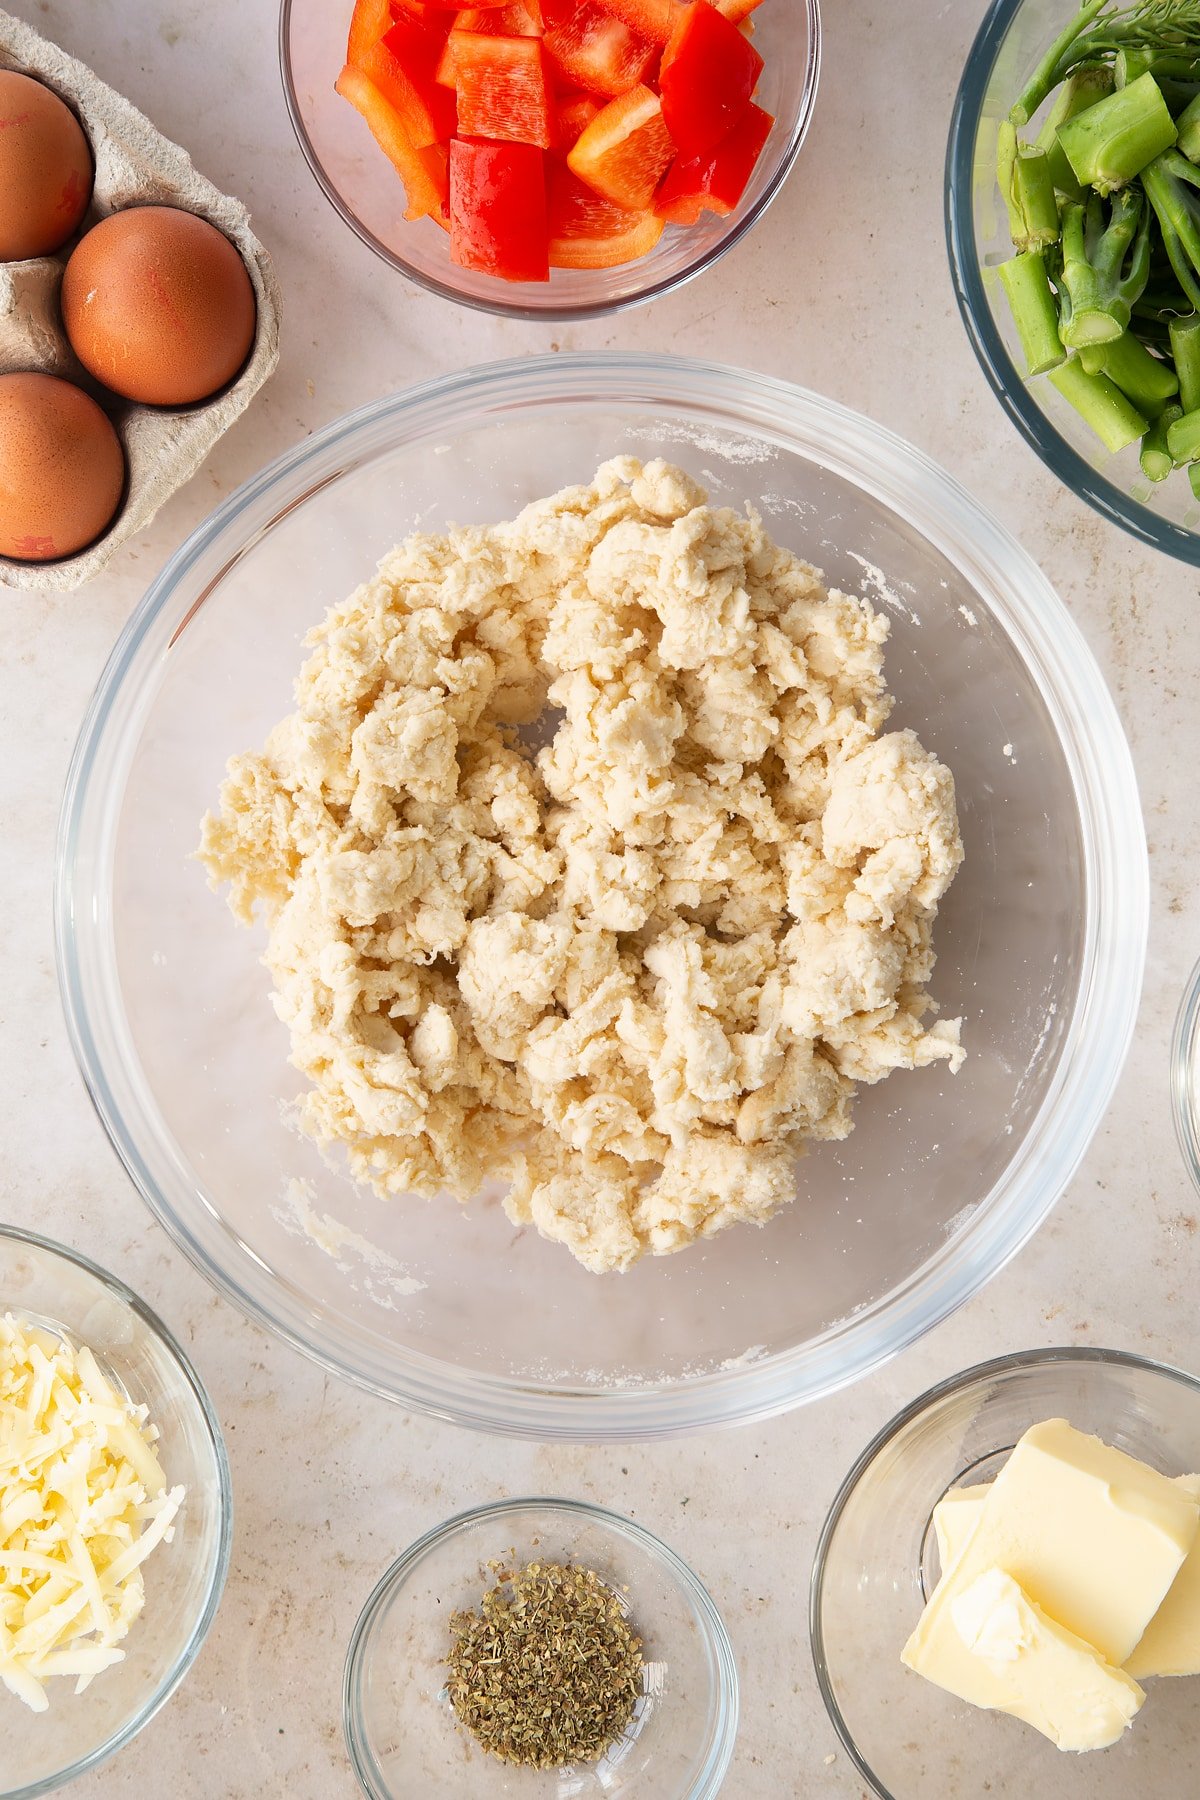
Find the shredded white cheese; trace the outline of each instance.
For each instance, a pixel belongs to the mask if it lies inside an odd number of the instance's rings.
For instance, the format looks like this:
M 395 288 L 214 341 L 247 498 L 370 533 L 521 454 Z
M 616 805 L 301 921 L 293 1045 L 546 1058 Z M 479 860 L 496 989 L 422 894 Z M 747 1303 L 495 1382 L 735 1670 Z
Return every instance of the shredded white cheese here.
M 118 1646 L 145 1604 L 141 1564 L 161 1541 L 170 1539 L 185 1489 L 168 1490 L 154 1447 L 159 1433 L 147 1420 L 147 1408 L 135 1406 L 104 1377 L 91 1350 L 6 1315 L 0 1322 L 0 1681 L 36 1712 L 48 1709 L 44 1682 L 53 1675 L 74 1675 L 79 1694 L 99 1672 L 125 1658 Z

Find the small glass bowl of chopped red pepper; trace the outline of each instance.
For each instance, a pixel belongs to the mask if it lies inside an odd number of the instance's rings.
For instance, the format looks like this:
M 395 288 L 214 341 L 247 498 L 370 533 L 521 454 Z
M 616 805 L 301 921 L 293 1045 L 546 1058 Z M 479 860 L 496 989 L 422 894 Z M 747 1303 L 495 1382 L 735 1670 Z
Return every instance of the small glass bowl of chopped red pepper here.
M 619 1794 L 623 1800 L 713 1800 L 722 1790 L 733 1753 L 738 1721 L 738 1679 L 728 1635 L 711 1597 L 685 1562 L 641 1525 L 592 1505 L 568 1499 L 517 1499 L 479 1507 L 434 1528 L 403 1553 L 378 1583 L 356 1625 L 347 1658 L 343 1691 L 345 1735 L 354 1769 L 369 1800 L 406 1800 L 435 1793 L 439 1800 L 480 1800 L 480 1796 L 523 1796 L 527 1800 L 586 1800 Z M 641 1642 L 642 1688 L 626 1730 L 599 1760 L 541 1769 L 503 1761 L 485 1751 L 458 1720 L 449 1696 L 452 1615 L 479 1607 L 483 1593 L 508 1571 L 535 1564 L 590 1570 L 618 1598 Z
M 523 317 L 557 319 L 608 313 L 666 293 L 707 268 L 746 233 L 776 196 L 800 150 L 816 98 L 821 42 L 819 0 L 528 0 L 471 9 L 446 0 L 283 0 L 279 44 L 287 100 L 300 145 L 323 191 L 360 238 L 392 266 L 427 288 L 473 307 Z

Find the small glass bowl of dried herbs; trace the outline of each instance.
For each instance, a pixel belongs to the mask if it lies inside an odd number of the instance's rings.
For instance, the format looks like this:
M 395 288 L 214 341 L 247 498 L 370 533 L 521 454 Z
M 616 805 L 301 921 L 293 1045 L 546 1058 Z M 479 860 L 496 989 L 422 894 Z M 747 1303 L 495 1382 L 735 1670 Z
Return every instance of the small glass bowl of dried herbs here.
M 729 1766 L 737 1727 L 737 1682 L 731 1646 L 713 1602 L 686 1563 L 641 1526 L 595 1507 L 564 1500 L 531 1499 L 506 1502 L 465 1513 L 429 1533 L 401 1556 L 370 1596 L 352 1639 L 345 1672 L 344 1719 L 351 1760 L 369 1800 L 409 1800 L 418 1792 L 443 1800 L 488 1800 L 491 1795 L 561 1800 L 619 1796 L 624 1800 L 714 1800 Z

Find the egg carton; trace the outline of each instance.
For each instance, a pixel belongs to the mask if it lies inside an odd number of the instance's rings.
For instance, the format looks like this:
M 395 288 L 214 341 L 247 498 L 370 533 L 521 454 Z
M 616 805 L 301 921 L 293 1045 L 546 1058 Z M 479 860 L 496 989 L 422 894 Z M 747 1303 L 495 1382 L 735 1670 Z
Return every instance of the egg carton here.
M 95 161 L 95 192 L 81 231 L 111 213 L 134 204 L 160 203 L 182 208 L 208 219 L 236 245 L 249 272 L 257 302 L 257 325 L 251 356 L 234 382 L 211 400 L 180 410 L 144 407 L 109 395 L 88 377 L 72 353 L 62 327 L 59 298 L 64 267 L 75 239 L 54 256 L 0 265 L 0 372 L 39 371 L 70 378 L 98 399 L 114 424 L 124 449 L 128 473 L 126 496 L 117 517 L 104 535 L 87 549 L 51 564 L 31 564 L 0 557 L 0 583 L 13 587 L 62 590 L 76 588 L 97 574 L 123 542 L 146 527 L 164 501 L 197 471 L 220 436 L 242 412 L 277 364 L 281 301 L 270 257 L 251 230 L 247 208 L 199 175 L 186 152 L 161 134 L 141 112 L 83 65 L 21 21 L 0 10 L 0 66 L 30 74 L 60 95 L 81 118 Z

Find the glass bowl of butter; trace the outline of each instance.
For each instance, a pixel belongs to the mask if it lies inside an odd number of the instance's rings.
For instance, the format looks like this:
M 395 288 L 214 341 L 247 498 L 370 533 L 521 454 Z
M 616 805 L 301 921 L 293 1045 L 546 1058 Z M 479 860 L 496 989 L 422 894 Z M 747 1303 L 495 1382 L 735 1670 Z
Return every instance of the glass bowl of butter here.
M 879 1800 L 919 1800 L 931 1795 L 1056 1796 L 1056 1800 L 1155 1800 L 1172 1791 L 1195 1791 L 1198 1761 L 1195 1721 L 1200 1671 L 1200 1382 L 1183 1372 L 1114 1350 L 1062 1347 L 1010 1356 L 973 1368 L 922 1395 L 885 1427 L 845 1479 L 823 1529 L 813 1570 L 810 1623 L 817 1678 L 834 1725 L 859 1773 Z
M 74 1251 L 13 1227 L 0 1227 L 0 1748 L 0 1800 L 33 1800 L 81 1777 L 130 1743 L 173 1694 L 191 1668 L 217 1613 L 229 1562 L 232 1527 L 230 1475 L 219 1424 L 188 1358 L 160 1319 L 121 1282 Z

